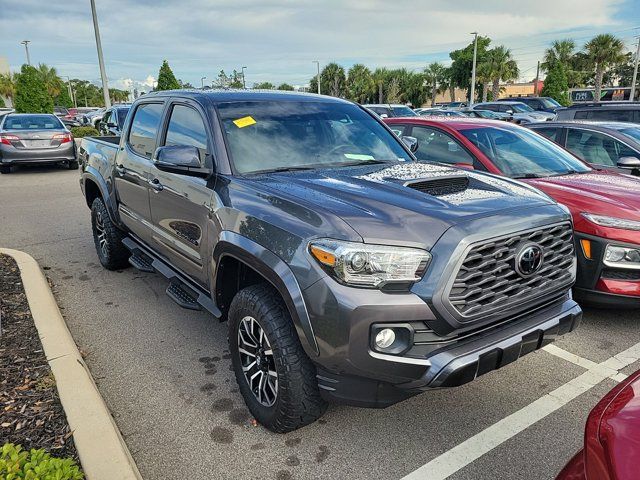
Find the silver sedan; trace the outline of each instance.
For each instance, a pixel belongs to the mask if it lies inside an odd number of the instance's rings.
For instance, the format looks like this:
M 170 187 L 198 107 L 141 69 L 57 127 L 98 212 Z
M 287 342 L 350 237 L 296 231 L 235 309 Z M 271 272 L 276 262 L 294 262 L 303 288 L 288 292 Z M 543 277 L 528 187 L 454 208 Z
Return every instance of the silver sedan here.
M 13 165 L 40 164 L 62 164 L 71 169 L 78 169 L 75 145 L 71 133 L 54 114 L 11 114 L 0 116 L 0 173 L 9 173 Z

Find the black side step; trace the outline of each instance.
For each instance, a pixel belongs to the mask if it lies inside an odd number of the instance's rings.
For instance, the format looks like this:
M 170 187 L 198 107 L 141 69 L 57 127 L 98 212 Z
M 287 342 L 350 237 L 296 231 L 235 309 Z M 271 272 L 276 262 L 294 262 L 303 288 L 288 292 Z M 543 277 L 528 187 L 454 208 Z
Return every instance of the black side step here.
M 130 250 L 132 254 L 129 261 L 132 265 L 140 270 L 148 272 L 158 272 L 171 281 L 166 291 L 167 295 L 179 305 L 184 308 L 195 310 L 200 310 L 203 308 L 219 319 L 223 316 L 207 291 L 198 285 L 190 281 L 186 276 L 175 270 L 164 261 L 155 256 L 153 252 L 142 245 L 130 237 L 125 237 L 122 241 L 126 248 Z
M 197 295 L 188 287 L 175 277 L 170 282 L 166 290 L 166 294 L 180 306 L 187 309 L 196 310 L 202 310 L 201 306 L 197 303 Z

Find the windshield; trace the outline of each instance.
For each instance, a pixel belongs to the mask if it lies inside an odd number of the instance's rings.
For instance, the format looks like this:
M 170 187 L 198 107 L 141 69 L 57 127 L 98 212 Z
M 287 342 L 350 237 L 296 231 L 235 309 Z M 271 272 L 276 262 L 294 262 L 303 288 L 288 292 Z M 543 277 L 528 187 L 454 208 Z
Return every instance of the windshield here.
M 9 130 L 37 130 L 60 129 L 65 128 L 57 117 L 49 114 L 43 115 L 31 114 L 33 115 L 15 115 L 7 116 L 2 129 Z
M 529 178 L 544 177 L 574 173 L 581 173 L 590 171 L 591 169 L 556 144 L 524 128 L 486 127 L 482 128 L 460 130 L 462 134 L 484 153 L 503 174 L 513 178 Z
M 401 145 L 400 140 L 364 110 L 353 104 L 326 102 L 257 101 L 221 103 L 218 108 L 233 164 L 237 172 L 243 174 L 276 170 L 336 167 L 382 162 L 399 162 L 410 161 L 411 157 Z
M 394 116 L 401 117 L 407 117 L 418 116 L 418 114 L 410 108 L 405 106 L 393 106 L 391 108 L 394 114 Z
M 636 127 L 632 128 L 627 128 L 621 129 L 618 131 L 624 135 L 639 142 L 640 142 L 640 127 Z
M 555 108 L 562 107 L 562 105 L 552 98 L 540 98 L 539 100 L 541 101 L 545 108 Z
M 523 103 L 515 103 L 510 105 L 510 106 L 514 111 L 518 113 L 533 112 L 534 110 L 530 107 L 527 105 Z

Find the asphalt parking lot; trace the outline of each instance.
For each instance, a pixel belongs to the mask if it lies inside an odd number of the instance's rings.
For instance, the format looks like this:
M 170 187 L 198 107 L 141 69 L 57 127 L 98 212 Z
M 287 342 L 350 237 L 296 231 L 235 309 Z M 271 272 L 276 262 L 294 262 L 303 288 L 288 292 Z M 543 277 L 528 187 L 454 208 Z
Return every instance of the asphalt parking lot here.
M 166 281 L 158 275 L 141 273 L 132 268 L 117 272 L 105 271 L 98 263 L 91 235 L 89 214 L 78 185 L 79 172 L 52 168 L 34 168 L 0 176 L 0 246 L 26 251 L 37 259 L 54 286 L 54 293 L 76 342 L 86 354 L 86 360 L 145 479 L 202 479 L 251 478 L 296 479 L 432 478 L 474 479 L 553 478 L 582 442 L 584 422 L 589 410 L 618 380 L 640 367 L 639 313 L 587 309 L 581 327 L 554 344 L 556 348 L 539 351 L 463 387 L 426 393 L 382 411 L 332 406 L 320 422 L 286 435 L 276 435 L 252 424 L 229 368 L 225 326 L 206 314 L 181 309 L 165 295 Z

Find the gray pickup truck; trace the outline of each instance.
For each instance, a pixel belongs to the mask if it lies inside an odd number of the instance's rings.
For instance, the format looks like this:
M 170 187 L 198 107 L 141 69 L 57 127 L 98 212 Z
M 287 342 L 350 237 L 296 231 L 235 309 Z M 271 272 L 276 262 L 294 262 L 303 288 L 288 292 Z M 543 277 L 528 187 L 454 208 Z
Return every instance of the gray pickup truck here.
M 90 208 L 94 240 L 100 263 L 109 270 L 131 265 L 143 271 L 158 272 L 168 278 L 167 295 L 184 308 L 206 310 L 227 324 L 232 365 L 241 392 L 254 418 L 274 432 L 287 432 L 311 423 L 324 413 L 328 401 L 381 408 L 428 389 L 461 385 L 509 363 L 576 328 L 582 312 L 570 295 L 576 269 L 571 219 L 567 211 L 541 192 L 513 180 L 416 161 L 411 152 L 417 140 L 395 136 L 376 116 L 351 101 L 308 94 L 248 91 L 169 91 L 148 94 L 134 103 L 124 125 L 122 137 L 84 138 L 80 148 L 82 190 Z

